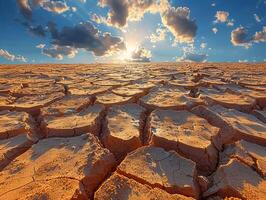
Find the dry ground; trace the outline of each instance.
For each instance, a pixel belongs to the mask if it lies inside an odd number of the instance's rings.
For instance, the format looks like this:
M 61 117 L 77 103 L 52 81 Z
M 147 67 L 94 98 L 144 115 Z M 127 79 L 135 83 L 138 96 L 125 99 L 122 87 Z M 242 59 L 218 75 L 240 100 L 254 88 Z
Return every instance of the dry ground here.
M 196 64 L 184 63 L 180 64 L 170 63 L 150 63 L 146 64 L 43 65 L 0 65 L 0 200 L 21 199 L 72 199 L 125 200 L 154 199 L 158 200 L 171 199 L 206 199 L 210 200 L 235 199 L 266 200 L 266 64 L 212 63 Z

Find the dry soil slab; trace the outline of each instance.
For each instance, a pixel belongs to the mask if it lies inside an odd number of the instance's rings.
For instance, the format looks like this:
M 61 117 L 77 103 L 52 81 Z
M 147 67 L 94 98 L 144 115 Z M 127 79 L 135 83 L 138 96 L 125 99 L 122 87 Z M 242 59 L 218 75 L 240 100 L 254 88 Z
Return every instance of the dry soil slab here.
M 11 108 L 11 105 L 10 104 L 16 100 L 16 98 L 9 95 L 4 94 L 0 94 L 0 111 L 5 110 L 7 110 Z
M 139 200 L 137 199 L 146 200 L 192 200 L 195 199 L 191 197 L 187 197 L 179 194 L 170 194 L 163 190 L 158 188 L 153 188 L 147 185 L 139 183 L 133 179 L 130 179 L 124 176 L 117 173 L 115 173 L 107 180 L 106 180 L 96 192 L 94 196 L 94 200 L 105 200 L 109 199 L 116 200 Z
M 32 84 L 29 86 L 16 89 L 12 90 L 11 91 L 11 95 L 17 97 L 29 96 L 34 95 L 42 95 L 46 94 L 59 93 L 59 92 L 64 93 L 65 91 L 65 89 L 63 85 L 61 84 L 52 84 L 39 83 L 35 84 Z
M 94 81 L 93 85 L 94 84 L 96 85 L 107 86 L 122 86 L 128 84 L 128 82 L 126 81 L 122 81 L 114 79 L 101 79 L 103 80 L 98 80 Z
M 252 169 L 248 166 L 241 162 L 236 159 L 231 159 L 228 163 L 224 165 L 220 165 L 216 172 L 212 176 L 213 181 L 212 186 L 202 195 L 205 197 L 215 194 L 219 196 L 224 197 L 232 196 L 237 197 L 241 199 L 254 200 L 252 199 L 260 200 L 264 200 L 266 195 L 266 181 L 262 178 Z
M 32 141 L 26 134 L 22 134 L 6 139 L 0 140 L 0 171 L 4 169 L 10 162 L 18 156 L 20 155 L 30 148 L 36 141 Z
M 221 128 L 220 140 L 221 144 L 228 144 L 243 139 L 248 141 L 266 146 L 266 124 L 256 118 L 255 116 L 238 111 L 234 109 L 228 109 L 218 105 L 215 106 L 207 107 L 203 106 L 199 106 L 193 109 L 192 108 L 192 112 L 200 116 L 205 118 L 212 124 Z
M 137 88 L 134 88 L 133 85 L 128 85 L 130 86 L 125 86 L 113 89 L 112 92 L 113 93 L 117 95 L 128 97 L 131 97 L 132 96 L 136 98 L 136 99 L 140 97 L 145 95 L 146 94 L 145 90 Z
M 42 181 L 35 181 L 27 184 L 22 187 L 20 187 L 0 196 L 0 200 L 7 200 L 5 199 L 14 200 L 26 200 L 24 199 L 31 200 L 35 199 L 38 200 L 44 199 L 47 200 L 54 200 L 61 199 L 59 200 L 68 199 L 88 200 L 89 199 L 88 195 L 87 195 L 84 187 L 78 180 L 66 178 L 56 178 L 49 180 L 49 179 Z
M 109 86 L 93 85 L 90 83 L 78 83 L 80 84 L 71 85 L 68 90 L 70 94 L 75 95 L 89 95 L 93 96 L 104 93 L 111 89 L 113 87 Z
M 100 105 L 93 105 L 78 113 L 71 114 L 63 117 L 55 117 L 51 116 L 49 117 L 45 117 L 41 123 L 41 127 L 47 137 L 55 137 L 53 136 L 62 137 L 77 136 L 88 132 L 93 134 L 95 135 L 99 135 L 101 124 L 103 118 L 104 112 L 104 106 Z
M 156 83 L 153 82 L 148 80 L 142 79 L 138 80 L 135 81 L 131 83 L 133 84 L 127 86 L 127 88 L 137 89 L 144 90 L 146 92 L 147 92 L 151 89 L 156 86 Z
M 186 74 L 176 74 L 178 75 L 173 75 L 171 80 L 168 81 L 168 82 L 170 85 L 183 87 L 187 89 L 192 89 L 198 87 L 200 84 L 198 82 L 194 82 L 193 79 L 193 77 L 185 75 Z
M 238 109 L 236 110 L 247 112 L 251 112 L 253 108 L 254 108 L 256 104 L 256 100 L 248 96 L 244 95 L 228 93 L 229 92 L 223 92 L 213 88 L 207 88 L 202 87 L 199 89 L 200 95 L 201 93 L 200 98 L 204 100 L 208 105 L 213 105 L 218 104 L 224 107 L 229 108 Z
M 217 88 L 223 91 L 225 91 L 236 94 L 245 95 L 250 97 L 256 100 L 256 102 L 261 108 L 266 107 L 266 92 L 264 91 L 258 91 L 242 87 L 236 84 L 226 84 L 228 85 L 218 86 L 217 87 Z
M 218 135 L 219 128 L 213 126 L 209 124 L 206 120 L 195 115 L 187 111 L 159 110 L 154 110 L 151 114 L 148 120 L 147 129 L 148 127 L 148 134 L 151 138 L 151 145 L 162 147 L 167 150 L 175 150 L 188 158 L 189 158 L 196 162 L 198 169 L 207 173 L 211 172 L 215 169 L 218 157 L 218 152 L 215 147 L 213 143 L 216 139 Z
M 34 139 L 36 132 L 35 122 L 31 116 L 25 112 L 9 111 L 1 111 L 0 114 L 0 140 L 9 138 L 22 134 L 28 135 L 33 139 Z
M 221 75 L 221 77 L 217 78 L 219 77 L 205 77 L 199 81 L 200 85 L 204 86 L 208 86 L 210 87 L 218 85 L 223 85 L 228 84 L 222 80 L 221 81 L 222 77 Z
M 130 103 L 134 102 L 135 100 L 134 96 L 124 97 L 126 96 L 120 96 L 110 92 L 106 92 L 108 93 L 101 94 L 96 96 L 96 100 L 95 103 L 98 104 L 105 105 L 103 106 L 109 107 L 115 105 L 119 105 L 123 104 Z
M 42 108 L 41 111 L 40 115 L 41 117 L 50 116 L 63 116 L 71 114 L 80 112 L 82 110 L 92 104 L 92 98 L 89 96 L 81 96 L 69 95 L 51 104 L 46 107 Z
M 253 112 L 256 117 L 263 122 L 266 123 L 266 110 L 256 110 Z
M 103 134 L 102 138 L 105 146 L 118 157 L 125 155 L 141 146 L 142 146 L 142 132 L 144 127 L 145 113 L 145 109 L 137 104 L 127 104 L 121 105 L 111 107 L 108 111 L 106 117 L 105 121 Z
M 170 109 L 179 110 L 190 109 L 195 106 L 202 104 L 203 104 L 203 101 L 199 99 L 190 97 L 189 95 L 189 91 L 185 91 L 184 88 L 161 87 L 160 87 L 159 88 L 155 88 L 150 91 L 150 93 L 143 97 L 139 99 L 140 104 L 150 110 L 159 109 Z
M 41 140 L 27 151 L 18 157 L 7 166 L 0 174 L 0 199 L 15 199 L 18 194 L 22 193 L 24 198 L 28 196 L 33 198 L 35 194 L 40 197 L 46 196 L 50 199 L 71 199 L 78 195 L 85 197 L 91 197 L 93 192 L 104 179 L 106 175 L 110 172 L 115 165 L 115 158 L 109 151 L 101 146 L 98 139 L 91 134 L 83 134 L 85 135 L 68 138 L 49 138 Z
M 3 82 L 5 83 L 0 83 L 0 94 L 8 94 L 13 90 L 17 90 L 21 88 L 21 84 L 15 84 L 9 83 Z
M 135 180 L 143 184 L 146 184 L 152 187 L 163 189 L 170 193 L 176 193 L 188 196 L 195 198 L 199 198 L 199 189 L 196 180 L 197 173 L 196 166 L 194 162 L 183 157 L 173 151 L 167 152 L 161 148 L 155 147 L 141 147 L 127 155 L 127 156 L 121 163 L 118 167 L 117 170 L 118 173 Z
M 0 110 L 11 110 L 27 112 L 28 113 L 35 116 L 39 115 L 40 111 L 41 108 L 46 106 L 58 100 L 63 98 L 65 95 L 66 94 L 62 93 L 58 92 L 60 93 L 41 95 L 25 96 L 18 98 L 12 98 L 12 97 L 5 100 L 4 102 L 2 101 L 0 105 Z
M 259 174 L 265 178 L 266 178 L 266 147 L 261 146 L 253 143 L 248 142 L 244 140 L 241 140 L 237 142 L 226 146 L 224 151 L 220 154 L 220 164 L 227 164 L 230 159 L 235 158 L 256 170 Z

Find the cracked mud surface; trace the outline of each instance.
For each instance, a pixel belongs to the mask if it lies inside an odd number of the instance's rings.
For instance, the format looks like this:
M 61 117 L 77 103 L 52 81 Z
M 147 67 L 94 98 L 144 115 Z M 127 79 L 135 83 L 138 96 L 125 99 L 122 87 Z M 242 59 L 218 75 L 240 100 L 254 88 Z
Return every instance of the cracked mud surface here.
M 57 199 L 138 200 L 160 200 L 169 199 L 173 200 L 200 199 L 216 200 L 227 199 L 262 200 L 266 198 L 266 64 L 215 63 L 191 64 L 154 63 L 152 64 L 119 64 L 71 65 L 26 65 L 16 66 L 0 65 L 0 200 L 13 199 Z

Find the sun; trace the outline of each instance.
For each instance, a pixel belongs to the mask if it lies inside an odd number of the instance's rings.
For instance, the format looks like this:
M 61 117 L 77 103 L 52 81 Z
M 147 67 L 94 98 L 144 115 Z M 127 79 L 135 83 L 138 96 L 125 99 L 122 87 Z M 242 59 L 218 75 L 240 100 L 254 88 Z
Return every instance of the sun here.
M 137 47 L 136 43 L 134 44 L 128 44 L 127 42 L 126 46 L 126 50 L 121 53 L 123 54 L 119 56 L 120 60 L 125 61 L 131 60 L 132 59 L 132 55 L 134 51 L 135 51 Z

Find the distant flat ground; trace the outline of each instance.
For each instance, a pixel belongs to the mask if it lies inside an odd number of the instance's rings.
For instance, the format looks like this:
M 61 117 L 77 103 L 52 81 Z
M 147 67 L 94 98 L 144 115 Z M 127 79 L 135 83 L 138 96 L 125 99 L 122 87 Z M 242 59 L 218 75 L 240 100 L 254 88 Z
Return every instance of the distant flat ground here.
M 142 66 L 157 67 L 161 66 L 164 67 L 168 67 L 172 68 L 173 67 L 190 68 L 194 67 L 199 68 L 217 67 L 225 69 L 229 69 L 233 67 L 236 69 L 241 69 L 252 68 L 256 67 L 257 69 L 255 70 L 265 70 L 265 68 L 266 62 L 256 63 L 244 63 L 246 62 L 241 63 L 237 62 L 238 63 L 223 62 L 225 63 L 219 62 L 221 63 L 186 63 L 166 62 L 157 62 L 159 63 L 153 62 L 149 62 L 147 63 L 105 63 L 85 64 L 13 64 L 0 64 L 1 69 L 2 68 L 9 68 L 9 67 L 13 68 L 14 66 L 23 67 L 27 66 L 28 67 L 33 67 L 35 68 L 36 66 L 41 67 L 65 66 L 82 67 L 93 67 L 97 66 L 106 67 L 110 66 L 114 67 L 125 66 Z
M 230 199 L 266 199 L 266 63 L 139 63 L 97 64 L 64 64 L 0 65 L 0 199 L 96 199 L 100 200 L 113 199 L 121 200 L 134 199 Z

